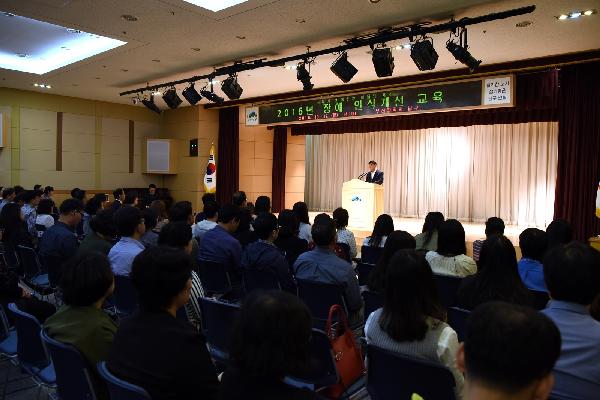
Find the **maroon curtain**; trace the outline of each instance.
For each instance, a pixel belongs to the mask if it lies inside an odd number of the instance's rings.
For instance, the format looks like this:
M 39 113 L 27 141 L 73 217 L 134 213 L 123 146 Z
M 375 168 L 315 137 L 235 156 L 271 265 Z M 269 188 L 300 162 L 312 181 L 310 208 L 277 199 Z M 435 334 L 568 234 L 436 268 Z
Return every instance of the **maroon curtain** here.
M 355 119 L 341 121 L 321 122 L 291 125 L 292 135 L 309 135 L 355 133 L 410 130 L 418 129 L 475 125 L 508 124 L 538 121 L 554 121 L 558 119 L 557 111 L 558 95 L 558 71 L 553 69 L 548 71 L 521 74 L 516 76 L 516 107 L 471 110 L 403 115 L 386 117 Z
M 273 151 L 272 176 L 272 212 L 279 212 L 285 208 L 285 183 L 286 165 L 287 143 L 287 128 L 283 126 L 276 126 L 274 130 Z
M 232 107 L 219 109 L 219 127 L 217 159 L 217 184 L 216 193 L 217 199 L 220 204 L 224 204 L 231 203 L 233 193 L 238 190 L 239 186 L 239 111 L 238 107 Z
M 575 239 L 586 240 L 593 235 L 600 233 L 600 219 L 595 217 L 595 199 L 600 178 L 600 101 L 598 97 L 600 93 L 600 62 L 563 67 L 560 73 L 560 97 L 559 116 L 558 161 L 554 217 L 566 219 L 573 224 Z

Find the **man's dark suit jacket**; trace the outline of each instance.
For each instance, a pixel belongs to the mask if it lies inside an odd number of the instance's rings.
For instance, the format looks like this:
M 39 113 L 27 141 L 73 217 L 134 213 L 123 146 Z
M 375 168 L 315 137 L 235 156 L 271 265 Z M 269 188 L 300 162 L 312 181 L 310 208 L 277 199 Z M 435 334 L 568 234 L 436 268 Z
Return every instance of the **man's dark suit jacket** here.
M 376 170 L 373 179 L 371 179 L 371 172 L 367 173 L 365 181 L 371 183 L 379 184 L 383 184 L 384 175 L 383 171 Z

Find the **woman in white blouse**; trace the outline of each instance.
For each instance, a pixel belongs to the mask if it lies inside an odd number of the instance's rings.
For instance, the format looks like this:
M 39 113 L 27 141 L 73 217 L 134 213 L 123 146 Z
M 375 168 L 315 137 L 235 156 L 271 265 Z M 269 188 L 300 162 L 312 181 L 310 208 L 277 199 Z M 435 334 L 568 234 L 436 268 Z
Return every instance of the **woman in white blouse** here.
M 43 226 L 44 227 L 42 231 L 47 229 L 54 225 L 55 221 L 52 215 L 52 211 L 54 207 L 54 202 L 50 199 L 43 199 L 39 202 L 36 210 L 37 214 L 35 222 L 35 225 Z
M 474 260 L 470 257 L 466 255 L 465 232 L 461 223 L 454 219 L 449 219 L 442 224 L 438 232 L 438 244 L 437 251 L 430 251 L 426 253 L 426 258 L 432 270 L 435 274 L 451 276 L 463 277 L 477 273 L 477 266 Z
M 354 258 L 357 254 L 356 245 L 356 241 L 354 235 L 352 231 L 346 229 L 348 224 L 349 216 L 348 211 L 345 209 L 340 207 L 333 211 L 333 217 L 337 230 L 337 243 L 344 243 L 349 246 L 350 254 L 349 253 L 350 258 Z
M 456 353 L 459 346 L 456 332 L 445 321 L 445 311 L 439 302 L 433 274 L 427 262 L 414 250 L 404 249 L 396 252 L 390 261 L 387 268 L 384 292 L 384 307 L 372 312 L 364 326 L 367 344 L 406 356 L 438 363 L 448 368 L 454 376 L 456 394 L 459 400 L 462 396 L 464 378 L 456 365 Z
M 363 246 L 379 247 L 383 248 L 387 239 L 387 236 L 391 234 L 394 230 L 394 225 L 393 220 L 391 216 L 387 214 L 383 214 L 377 217 L 372 234 L 372 235 L 366 238 L 363 243 Z
M 299 230 L 298 237 L 307 241 L 307 243 L 313 242 L 312 241 L 311 226 L 309 220 L 308 208 L 306 202 L 296 202 L 293 207 L 293 210 L 296 215 L 299 222 Z

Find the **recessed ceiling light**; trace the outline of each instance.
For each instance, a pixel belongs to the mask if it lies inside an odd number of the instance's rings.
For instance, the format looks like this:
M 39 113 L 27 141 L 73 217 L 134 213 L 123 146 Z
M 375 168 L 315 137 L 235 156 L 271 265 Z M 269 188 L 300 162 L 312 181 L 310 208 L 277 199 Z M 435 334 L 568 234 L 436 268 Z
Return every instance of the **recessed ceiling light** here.
M 44 84 L 34 83 L 33 86 L 36 87 L 44 89 L 51 89 L 52 87 L 52 86 L 48 84 Z
M 583 13 L 585 16 L 589 16 L 595 13 L 595 11 L 593 10 L 587 10 Z
M 562 20 L 564 20 L 568 18 L 568 15 L 564 14 L 561 14 L 561 15 L 557 17 L 557 19 Z
M 13 17 L 16 15 L 8 12 L 3 12 L 3 15 L 7 17 Z
M 138 20 L 138 18 L 132 15 L 126 14 L 122 15 L 121 14 L 121 18 L 126 21 L 129 22 L 134 22 Z
M 583 14 L 580 12 L 573 12 L 569 14 L 569 18 L 573 19 L 578 18 Z
M 245 2 L 249 0 L 222 0 L 218 1 L 212 0 L 184 0 L 184 1 L 209 10 L 215 12 L 217 12 L 230 7 L 231 7 Z

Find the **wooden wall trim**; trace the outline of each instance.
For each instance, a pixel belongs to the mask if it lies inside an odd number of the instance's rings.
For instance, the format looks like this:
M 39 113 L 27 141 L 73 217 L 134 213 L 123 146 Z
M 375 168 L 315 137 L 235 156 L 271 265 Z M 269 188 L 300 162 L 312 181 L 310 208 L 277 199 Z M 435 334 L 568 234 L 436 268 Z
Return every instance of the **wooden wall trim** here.
M 56 171 L 62 171 L 62 154 L 63 142 L 62 138 L 63 134 L 63 112 L 57 112 L 57 118 L 56 141 Z
M 133 120 L 129 120 L 129 173 L 133 173 L 134 171 L 134 148 L 135 144 L 134 137 L 134 122 Z

